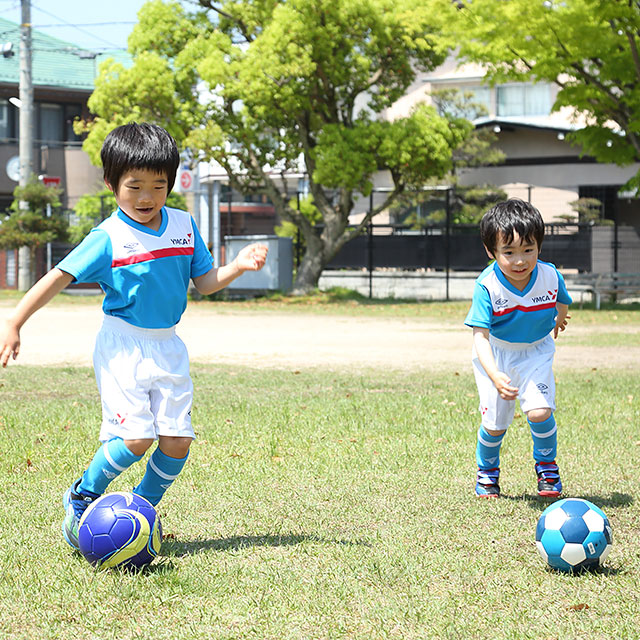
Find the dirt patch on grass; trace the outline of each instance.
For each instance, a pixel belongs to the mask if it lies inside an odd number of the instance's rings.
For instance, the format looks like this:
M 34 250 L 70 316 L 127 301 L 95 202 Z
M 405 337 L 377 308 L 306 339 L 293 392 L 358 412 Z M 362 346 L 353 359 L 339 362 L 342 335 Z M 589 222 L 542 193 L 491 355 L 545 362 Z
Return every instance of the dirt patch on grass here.
M 179 326 L 179 334 L 187 345 L 193 362 L 234 364 L 255 367 L 298 368 L 318 367 L 345 368 L 436 369 L 462 371 L 470 367 L 471 331 L 463 326 L 463 319 L 443 325 L 418 318 L 384 318 L 296 313 L 220 313 L 198 306 L 187 310 Z M 22 364 L 55 365 L 90 365 L 94 338 L 102 319 L 100 310 L 92 306 L 50 306 L 42 309 L 29 320 L 22 331 L 22 348 L 17 362 Z M 558 342 L 556 367 L 585 368 L 640 368 L 640 347 L 630 346 L 597 347 L 571 344 L 561 336 Z M 583 336 L 603 332 L 603 326 L 586 327 L 574 324 L 567 329 Z M 640 326 L 624 329 L 629 332 L 640 333 Z M 0 318 L 11 311 L 3 308 Z

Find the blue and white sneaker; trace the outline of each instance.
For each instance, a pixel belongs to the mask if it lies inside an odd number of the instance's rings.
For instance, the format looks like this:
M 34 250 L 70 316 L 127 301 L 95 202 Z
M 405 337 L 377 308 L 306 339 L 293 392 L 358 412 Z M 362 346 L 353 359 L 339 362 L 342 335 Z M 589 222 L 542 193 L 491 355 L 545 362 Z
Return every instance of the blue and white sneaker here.
M 499 467 L 491 469 L 485 470 L 479 468 L 477 474 L 477 480 L 475 488 L 476 497 L 483 498 L 496 498 L 500 497 L 499 477 L 500 473 Z
M 559 473 L 559 468 L 555 461 L 550 462 L 537 462 L 535 465 L 535 470 L 538 477 L 538 495 L 544 497 L 558 497 L 562 492 L 562 485 Z
M 77 488 L 80 483 L 80 478 L 64 493 L 63 500 L 63 506 L 65 510 L 65 517 L 62 526 L 63 535 L 66 542 L 75 550 L 79 550 L 78 535 L 78 528 L 81 517 L 86 509 L 100 495 L 87 492 L 87 494 L 77 492 Z

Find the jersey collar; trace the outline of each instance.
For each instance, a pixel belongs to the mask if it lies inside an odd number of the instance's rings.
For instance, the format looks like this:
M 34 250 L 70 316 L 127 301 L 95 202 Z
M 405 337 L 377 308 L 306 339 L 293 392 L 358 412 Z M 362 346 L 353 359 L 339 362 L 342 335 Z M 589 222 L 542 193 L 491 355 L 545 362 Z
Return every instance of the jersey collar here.
M 145 226 L 135 221 L 127 215 L 119 208 L 116 211 L 117 216 L 124 222 L 135 229 L 153 236 L 161 236 L 166 230 L 168 223 L 168 217 L 165 206 L 161 208 L 161 214 L 162 218 L 160 228 L 156 231 Z
M 538 266 L 537 262 L 532 272 L 529 281 L 524 289 L 520 290 L 509 282 L 506 277 L 497 265 L 497 262 L 494 262 L 494 270 L 500 283 L 511 292 L 519 296 L 524 296 L 531 290 L 537 278 Z

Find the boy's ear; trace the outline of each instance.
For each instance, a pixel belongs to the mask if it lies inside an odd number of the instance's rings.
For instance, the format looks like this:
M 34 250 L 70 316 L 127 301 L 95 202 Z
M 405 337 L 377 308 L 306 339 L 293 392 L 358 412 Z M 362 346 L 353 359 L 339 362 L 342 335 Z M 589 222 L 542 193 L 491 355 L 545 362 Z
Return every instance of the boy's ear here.
M 483 245 L 485 250 L 487 254 L 490 259 L 495 259 L 495 257 L 486 245 Z
M 110 191 L 114 192 L 114 190 L 111 184 L 105 179 L 104 182 L 106 186 Z

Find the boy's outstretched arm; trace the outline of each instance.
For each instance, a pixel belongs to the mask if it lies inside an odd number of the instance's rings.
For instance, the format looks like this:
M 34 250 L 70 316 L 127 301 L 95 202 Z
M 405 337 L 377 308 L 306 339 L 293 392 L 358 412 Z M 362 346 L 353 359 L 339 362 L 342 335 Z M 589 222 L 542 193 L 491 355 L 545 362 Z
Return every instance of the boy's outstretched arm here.
M 508 400 L 516 400 L 519 388 L 510 386 L 511 380 L 507 374 L 500 371 L 497 367 L 489 339 L 489 329 L 480 327 L 473 327 L 473 339 L 476 353 L 482 366 L 503 399 Z
M 554 329 L 554 338 L 558 338 L 559 331 L 564 331 L 567 325 L 567 321 L 572 317 L 568 313 L 569 308 L 567 304 L 557 303 L 556 307 L 557 311 L 556 321 Z
M 11 356 L 16 360 L 20 349 L 20 330 L 24 324 L 33 313 L 49 302 L 52 298 L 65 288 L 74 279 L 71 275 L 57 268 L 53 268 L 35 284 L 24 296 L 20 301 L 11 315 L 0 328 L 0 362 L 3 368 L 7 366 L 8 361 Z
M 267 246 L 258 243 L 245 246 L 231 263 L 217 268 L 213 268 L 206 273 L 193 279 L 193 282 L 198 292 L 204 295 L 208 295 L 222 289 L 246 271 L 256 271 L 261 269 L 265 263 L 268 251 Z

